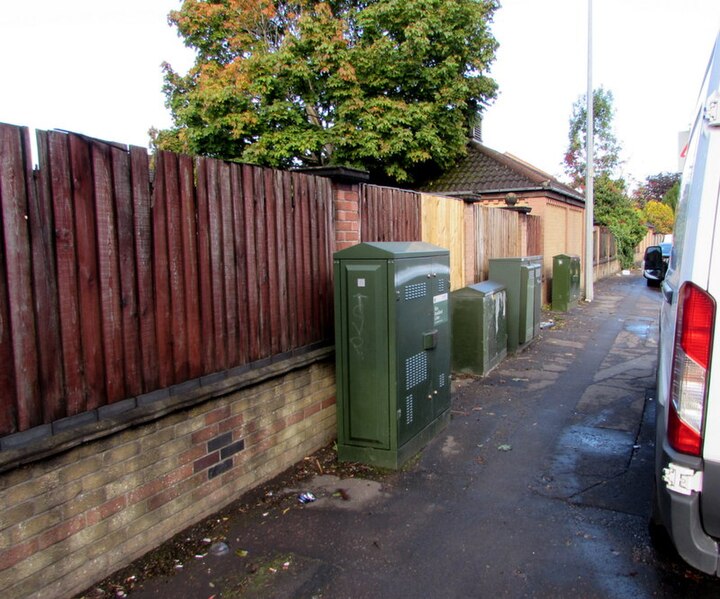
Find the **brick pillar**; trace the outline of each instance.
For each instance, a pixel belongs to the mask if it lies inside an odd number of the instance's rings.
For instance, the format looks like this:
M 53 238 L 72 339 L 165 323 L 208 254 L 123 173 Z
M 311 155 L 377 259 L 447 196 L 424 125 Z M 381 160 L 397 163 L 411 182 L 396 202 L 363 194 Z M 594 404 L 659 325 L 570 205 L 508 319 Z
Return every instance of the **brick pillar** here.
M 334 195 L 335 221 L 335 236 L 336 250 L 340 250 L 361 242 L 360 209 L 359 184 L 355 183 L 334 183 L 333 186 Z

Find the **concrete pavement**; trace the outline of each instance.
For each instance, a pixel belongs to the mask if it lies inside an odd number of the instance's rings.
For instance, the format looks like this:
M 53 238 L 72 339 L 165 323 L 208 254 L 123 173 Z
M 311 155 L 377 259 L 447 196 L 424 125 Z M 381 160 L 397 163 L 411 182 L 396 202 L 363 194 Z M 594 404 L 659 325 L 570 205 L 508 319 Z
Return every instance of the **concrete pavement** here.
M 405 470 L 380 476 L 337 479 L 325 473 L 299 482 L 290 475 L 265 487 L 265 496 L 253 506 L 233 505 L 205 527 L 206 542 L 225 541 L 230 551 L 220 557 L 199 549 L 173 575 L 128 582 L 125 589 L 132 598 L 159 597 L 217 598 L 244 597 L 310 598 L 445 597 L 707 597 L 720 595 L 719 581 L 691 570 L 671 552 L 653 547 L 647 528 L 652 481 L 654 380 L 659 294 L 635 275 L 612 277 L 596 284 L 596 301 L 578 306 L 567 314 L 544 313 L 544 318 L 556 321 L 527 350 L 506 360 L 486 378 L 461 378 L 454 382 L 452 422 Z M 319 501 L 303 505 L 296 500 L 300 491 L 315 492 Z M 133 576 L 131 566 L 116 581 Z

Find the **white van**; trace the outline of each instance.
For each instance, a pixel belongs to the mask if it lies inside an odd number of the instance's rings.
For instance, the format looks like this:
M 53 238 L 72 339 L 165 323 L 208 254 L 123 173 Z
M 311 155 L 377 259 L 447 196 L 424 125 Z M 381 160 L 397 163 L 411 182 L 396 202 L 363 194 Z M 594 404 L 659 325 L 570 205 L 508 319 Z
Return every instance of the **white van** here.
M 720 339 L 717 310 L 720 290 L 720 34 L 717 39 L 699 96 L 696 115 L 689 142 L 687 159 L 682 178 L 672 249 L 667 273 L 661 285 L 662 300 L 657 381 L 657 398 L 656 489 L 653 519 L 666 527 L 681 557 L 698 570 L 717 575 L 719 567 L 720 515 L 720 348 L 715 348 L 715 341 Z

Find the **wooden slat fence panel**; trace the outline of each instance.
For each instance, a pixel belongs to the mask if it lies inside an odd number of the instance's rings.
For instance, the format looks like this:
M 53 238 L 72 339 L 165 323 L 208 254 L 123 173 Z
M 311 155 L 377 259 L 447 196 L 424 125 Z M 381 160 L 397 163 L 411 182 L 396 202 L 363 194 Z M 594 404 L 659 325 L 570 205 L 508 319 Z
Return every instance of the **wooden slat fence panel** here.
M 270 354 L 275 355 L 281 353 L 282 337 L 280 330 L 282 327 L 279 291 L 281 269 L 275 267 L 278 263 L 277 212 L 277 199 L 275 190 L 273 170 L 267 169 L 263 172 L 266 201 L 266 220 L 267 252 L 268 274 L 269 304 Z
M 172 333 L 172 382 L 187 378 L 189 369 L 188 365 L 187 320 L 185 294 L 186 287 L 184 277 L 184 258 L 181 197 L 180 192 L 179 155 L 162 152 L 162 169 L 156 169 L 156 178 L 163 178 L 163 187 L 165 194 L 163 199 L 156 197 L 156 201 L 163 201 L 165 205 L 168 261 L 168 277 L 171 315 L 170 326 Z
M 151 177 L 147 151 L 60 132 L 38 132 L 39 170 L 32 173 L 27 129 L 0 124 L 0 359 L 4 367 L 0 371 L 0 435 L 5 435 L 208 374 L 332 340 L 332 253 L 334 240 L 331 183 L 325 178 L 158 152 Z
M 332 339 L 334 334 L 334 321 L 333 312 L 334 300 L 333 267 L 334 227 L 332 204 L 329 200 L 333 196 L 332 184 L 328 178 L 316 178 L 319 219 L 319 237 L 320 243 L 319 252 L 320 268 L 318 280 L 319 285 L 318 292 L 318 299 L 321 317 L 319 339 Z
M 197 180 L 197 215 L 198 237 L 198 267 L 201 328 L 203 333 L 203 340 L 201 352 L 202 371 L 211 371 L 215 362 L 216 353 L 215 348 L 216 340 L 213 301 L 210 230 L 208 188 L 209 159 L 199 158 L 196 160 Z
M 186 155 L 180 155 L 178 165 L 179 169 L 181 234 L 182 240 L 184 294 L 187 340 L 187 376 L 192 379 L 203 374 L 201 350 L 204 338 L 201 319 L 200 307 L 199 288 L 196 210 L 193 163 L 192 158 Z
M 96 222 L 95 203 L 93 195 L 93 179 L 91 145 L 82 137 L 72 135 L 68 137 L 70 154 L 71 200 L 73 204 L 75 223 L 80 315 L 80 328 L 86 388 L 79 404 L 70 411 L 69 416 L 97 407 L 106 403 L 105 373 L 104 364 L 98 264 L 98 250 L 96 234 Z
M 0 225 L 0 362 L 4 367 L 0 369 L 0 381 L 4 394 L 8 399 L 0 403 L 0 432 L 15 432 L 17 428 L 17 411 L 14 356 L 14 350 L 10 333 L 10 302 L 8 286 L 8 274 L 5 266 L 6 262 L 6 254 L 3 227 Z
M 131 154 L 119 148 L 111 147 L 114 206 L 117 217 L 117 240 L 119 251 L 119 266 L 121 309 L 122 318 L 121 329 L 123 357 L 123 374 L 126 395 L 133 396 L 142 393 L 142 360 L 140 326 L 136 277 L 137 269 L 134 242 L 134 219 L 131 172 Z
M 297 202 L 294 183 L 297 175 L 284 172 L 282 176 L 285 220 L 285 240 L 286 262 L 287 292 L 287 305 L 286 318 L 292 322 L 299 322 L 301 310 L 299 306 L 301 283 L 299 279 L 299 248 L 296 242 L 296 231 L 299 226 L 296 207 Z M 299 337 L 299 326 L 289 327 L 289 347 L 294 347 L 300 344 Z
M 227 346 L 226 363 L 229 367 L 238 363 L 239 347 L 239 333 L 237 269 L 234 226 L 233 219 L 234 214 L 232 190 L 232 175 L 229 163 L 219 163 L 218 179 L 219 189 L 219 215 L 221 231 L 222 278 L 224 285 L 223 291 L 225 299 L 223 316 L 225 324 Z
M 528 255 L 525 248 L 520 243 L 521 236 L 520 231 L 520 216 L 517 212 L 494 208 L 489 208 L 476 204 L 474 208 L 476 229 L 476 257 L 475 261 L 477 272 L 476 280 L 482 281 L 487 279 L 489 270 L 489 259 L 494 258 L 512 257 Z
M 244 211 L 242 167 L 237 164 L 230 164 L 230 171 L 232 188 L 233 228 L 237 275 L 235 278 L 237 302 L 238 337 L 237 342 L 237 360 L 240 365 L 248 362 L 250 353 L 249 344 L 249 332 L 248 289 L 247 264 L 245 259 L 247 238 L 246 221 L 247 216 Z
M 0 290 L 7 294 L 8 319 L 2 328 L 0 345 L 9 345 L 13 357 L 3 364 L 3 369 L 12 363 L 15 371 L 15 391 L 17 401 L 11 414 L 4 410 L 3 421 L 16 414 L 16 422 L 9 425 L 13 428 L 28 428 L 42 423 L 42 415 L 38 393 L 38 363 L 35 339 L 35 321 L 33 312 L 31 252 L 28 225 L 29 183 L 28 178 L 32 177 L 28 160 L 30 148 L 28 130 L 0 125 L 0 207 L 2 211 L 2 230 L 4 250 L 5 280 L 0 286 Z
M 65 383 L 65 408 L 63 415 L 78 413 L 82 408 L 85 391 L 84 361 L 80 331 L 80 307 L 78 283 L 78 265 L 76 255 L 76 236 L 71 188 L 69 147 L 67 135 L 50 131 L 48 135 L 48 156 L 40 155 L 40 160 L 46 159 L 45 168 L 41 169 L 42 174 L 50 179 L 53 211 L 55 223 L 55 249 L 58 286 L 59 310 L 63 368 Z
M 98 313 L 101 322 L 102 342 L 101 354 L 104 359 L 105 383 L 108 404 L 125 398 L 121 300 L 121 290 L 119 270 L 119 255 L 116 218 L 113 202 L 113 192 L 111 150 L 110 146 L 102 144 L 91 144 L 91 150 L 97 242 L 95 252 L 98 264 L 100 309 Z M 93 408 L 102 403 L 89 402 Z
M 255 282 L 258 289 L 258 310 L 256 314 L 259 325 L 259 352 L 255 359 L 265 358 L 269 353 L 271 341 L 270 318 L 270 296 L 268 255 L 266 209 L 266 202 L 263 169 L 255 168 L 253 174 L 255 213 L 256 217 L 254 221 L 256 246 L 256 266 L 257 278 Z
M 29 219 L 33 257 L 33 283 L 35 291 L 35 318 L 38 326 L 43 332 L 43 342 L 38 345 L 40 387 L 43 391 L 42 404 L 44 422 L 60 419 L 64 414 L 62 344 L 59 315 L 58 285 L 53 244 L 55 227 L 53 213 L 51 183 L 48 170 L 38 172 L 36 190 L 34 195 L 35 203 L 31 201 Z M 49 146 L 47 134 L 38 136 L 38 153 L 48 160 Z M 6 389 L 0 375 L 0 383 L 2 389 Z M 8 364 L 0 358 L 2 364 Z
M 309 225 L 309 256 L 310 260 L 309 264 L 310 272 L 318 273 L 319 271 L 318 216 L 318 201 L 316 193 L 316 188 L 314 179 L 307 179 L 308 206 L 311 208 L 308 215 Z M 311 337 L 315 338 L 319 335 L 320 303 L 316 301 L 310 303 L 312 309 L 310 313 L 311 331 Z M 312 296 L 317 298 L 320 292 L 319 285 L 319 281 L 313 278 L 311 289 Z
M 210 258 L 211 282 L 215 343 L 215 352 L 214 365 L 218 370 L 226 369 L 228 365 L 227 355 L 228 349 L 228 323 L 226 317 L 225 276 L 223 245 L 222 209 L 220 186 L 220 163 L 216 161 L 208 161 L 208 187 L 207 187 L 210 241 Z
M 273 174 L 273 180 L 272 184 L 274 192 L 275 218 L 274 234 L 277 246 L 275 258 L 278 266 L 277 272 L 278 278 L 277 301 L 278 319 L 288 318 L 292 302 L 289 296 L 290 277 L 287 266 L 288 260 L 288 241 L 286 235 L 286 198 L 288 191 L 285 185 L 285 177 L 283 172 L 276 170 Z M 280 326 L 278 335 L 279 351 L 284 353 L 290 350 L 289 327 Z
M 297 217 L 300 225 L 299 237 L 297 241 L 300 252 L 300 260 L 298 266 L 298 273 L 300 277 L 298 281 L 298 287 L 302 296 L 300 318 L 301 322 L 300 337 L 301 343 L 306 343 L 312 334 L 311 322 L 312 304 L 312 287 L 302 284 L 302 273 L 311 272 L 309 214 L 309 197 L 306 178 L 300 177 L 295 180 L 296 186 L 298 213 Z
M 138 297 L 138 314 L 142 380 L 140 386 L 143 392 L 148 392 L 159 387 L 159 359 L 157 339 L 156 317 L 154 305 L 153 262 L 152 233 L 153 229 L 151 192 L 149 174 L 149 159 L 145 148 L 130 147 L 132 201 L 134 225 L 134 245 L 136 270 L 134 276 Z M 127 248 L 126 253 L 132 253 L 131 248 Z M 127 273 L 127 277 L 132 277 L 134 273 Z M 132 387 L 139 386 L 134 381 Z
M 530 256 L 535 255 L 544 255 L 542 221 L 542 220 L 539 216 L 529 215 L 530 214 L 521 216 L 526 221 L 527 233 L 527 246 L 524 254 Z
M 450 250 L 450 267 L 451 289 L 459 289 L 465 285 L 464 274 L 465 231 L 464 222 L 465 206 L 463 201 L 451 198 L 422 194 L 422 240 Z
M 415 192 L 392 188 L 369 185 L 359 185 L 360 217 L 360 237 L 362 242 L 381 241 L 417 241 L 421 239 L 421 195 Z
M 242 197 L 243 201 L 245 220 L 244 226 L 245 238 L 245 247 L 247 295 L 248 325 L 249 361 L 260 359 L 260 336 L 258 319 L 250 316 L 259 314 L 259 290 L 257 285 L 258 275 L 256 252 L 255 222 L 256 218 L 254 198 L 254 168 L 248 165 L 242 165 L 242 171 L 243 193 Z
M 156 157 L 156 176 L 153 193 L 153 207 L 152 211 L 153 233 L 153 249 L 155 304 L 159 373 L 159 383 L 161 387 L 166 387 L 172 384 L 173 376 L 172 329 L 172 310 L 171 299 L 167 221 L 167 212 L 164 167 L 165 153 L 161 152 Z

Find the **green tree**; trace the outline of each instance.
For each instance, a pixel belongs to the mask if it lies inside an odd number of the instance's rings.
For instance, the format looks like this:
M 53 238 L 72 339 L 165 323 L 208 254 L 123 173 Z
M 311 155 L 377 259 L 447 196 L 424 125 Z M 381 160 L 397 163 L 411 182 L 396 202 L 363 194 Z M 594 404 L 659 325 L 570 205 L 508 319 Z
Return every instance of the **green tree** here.
M 613 132 L 613 120 L 615 112 L 612 92 L 601 87 L 593 91 L 593 127 L 594 145 L 593 168 L 596 176 L 605 173 L 611 176 L 615 175 L 618 168 L 621 164 L 620 153 L 621 147 Z M 583 95 L 573 104 L 569 130 L 569 144 L 564 159 L 564 168 L 571 181 L 571 185 L 578 189 L 584 189 L 585 185 L 587 154 L 586 150 L 587 142 L 587 96 Z
M 674 215 L 676 209 L 679 198 L 680 186 L 680 181 L 678 180 L 666 191 L 661 200 L 663 204 L 667 205 L 673 212 Z
M 603 173 L 594 179 L 594 211 L 595 221 L 608 227 L 615 237 L 617 244 L 618 258 L 622 268 L 631 268 L 634 262 L 634 249 L 646 235 L 647 229 L 641 212 L 635 208 L 627 195 L 625 182 L 621 179 L 612 179 L 608 173 Z
M 661 172 L 655 175 L 648 176 L 643 184 L 642 184 L 634 191 L 633 198 L 642 209 L 648 201 L 662 201 L 664 197 L 670 189 L 679 184 L 680 177 L 680 173 Z M 672 206 L 674 212 L 674 207 Z
M 593 91 L 593 129 L 595 150 L 593 158 L 594 176 L 594 219 L 597 224 L 608 226 L 617 241 L 618 258 L 622 268 L 631 268 L 634 262 L 634 250 L 647 233 L 643 215 L 633 204 L 628 196 L 626 182 L 617 172 L 622 163 L 620 155 L 621 147 L 613 132 L 614 109 L 612 92 L 601 88 Z M 565 170 L 571 180 L 571 184 L 580 189 L 585 188 L 586 169 L 587 121 L 586 96 L 579 99 L 574 103 L 570 121 L 569 138 L 569 146 L 564 159 Z
M 431 167 L 448 168 L 464 153 L 470 124 L 496 94 L 496 83 L 485 74 L 494 57 L 497 43 L 488 29 L 498 0 L 330 0 L 323 2 L 307 0 L 188 0 L 168 17 L 188 46 L 197 50 L 197 60 L 187 75 L 179 75 L 166 63 L 164 92 L 175 126 L 157 133 L 154 143 L 161 148 L 280 167 L 342 164 L 368 169 L 372 174 L 406 183 Z

